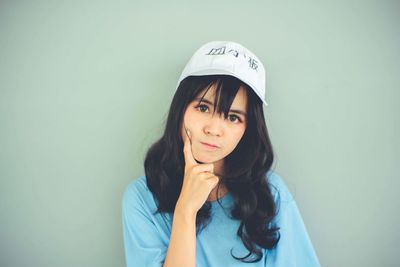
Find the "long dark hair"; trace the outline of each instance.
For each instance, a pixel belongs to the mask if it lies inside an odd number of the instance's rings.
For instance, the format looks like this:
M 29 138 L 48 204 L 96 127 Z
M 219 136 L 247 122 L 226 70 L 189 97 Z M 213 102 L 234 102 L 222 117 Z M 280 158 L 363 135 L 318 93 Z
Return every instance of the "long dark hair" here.
M 215 84 L 216 88 L 215 96 L 218 97 L 218 101 L 214 101 L 214 112 L 223 113 L 226 119 L 231 105 L 240 87 L 244 87 L 248 97 L 247 124 L 245 132 L 237 146 L 224 160 L 224 174 L 219 176 L 221 181 L 232 195 L 234 199 L 234 206 L 231 212 L 232 218 L 241 221 L 237 234 L 249 252 L 244 258 L 236 257 L 231 253 L 232 257 L 243 262 L 257 262 L 261 260 L 263 253 L 260 247 L 270 249 L 274 248 L 280 239 L 279 228 L 271 223 L 277 212 L 277 207 L 266 179 L 266 174 L 271 168 L 274 157 L 272 147 L 266 126 L 261 101 L 254 92 L 244 83 L 235 77 L 227 75 L 206 75 L 204 76 L 190 76 L 181 81 L 173 98 L 170 108 L 163 136 L 150 147 L 146 155 L 144 165 L 147 184 L 156 199 L 158 208 L 157 213 L 173 213 L 178 199 L 183 182 L 184 170 L 183 140 L 181 134 L 181 125 L 186 108 L 199 93 Z M 211 219 L 210 213 L 211 203 L 206 201 L 197 214 L 196 219 L 197 234 L 208 225 Z M 252 254 L 256 254 L 256 260 L 246 261 Z

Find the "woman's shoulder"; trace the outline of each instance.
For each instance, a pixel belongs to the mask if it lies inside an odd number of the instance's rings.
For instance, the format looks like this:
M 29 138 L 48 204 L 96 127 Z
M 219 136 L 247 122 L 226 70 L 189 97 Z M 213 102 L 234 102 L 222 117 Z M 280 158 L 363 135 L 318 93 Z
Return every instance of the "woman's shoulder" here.
M 146 176 L 142 175 L 128 183 L 123 193 L 123 202 L 136 202 L 137 204 L 141 203 L 145 203 L 149 204 L 149 200 L 153 201 L 153 198 L 151 192 L 147 186 Z
M 271 170 L 267 172 L 266 179 L 268 185 L 270 189 L 272 194 L 273 194 L 275 199 L 279 197 L 281 203 L 282 202 L 289 202 L 293 200 L 294 200 L 292 195 L 285 182 L 281 175 L 276 172 L 276 171 Z
M 127 184 L 126 189 L 127 190 L 148 190 L 147 183 L 145 175 L 142 175 L 137 178 L 133 180 L 132 180 Z
M 149 191 L 148 187 L 147 186 L 146 177 L 143 175 L 135 179 L 130 181 L 125 188 L 124 194 L 137 193 Z

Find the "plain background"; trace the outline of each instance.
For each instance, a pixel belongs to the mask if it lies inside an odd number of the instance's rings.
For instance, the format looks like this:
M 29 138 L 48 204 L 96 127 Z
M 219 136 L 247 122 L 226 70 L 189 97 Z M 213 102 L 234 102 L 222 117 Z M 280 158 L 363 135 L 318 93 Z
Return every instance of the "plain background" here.
M 160 136 L 179 75 L 189 58 L 200 45 L 210 40 L 230 40 L 238 42 L 252 50 L 263 62 L 267 71 L 267 98 L 266 120 L 276 155 L 275 170 L 283 177 L 296 199 L 322 266 L 347 266 L 354 267 L 397 266 L 400 217 L 399 189 L 400 185 L 399 158 L 400 50 L 399 1 L 249 1 L 237 3 L 230 1 L 167 1 L 161 3 L 126 1 L 0 1 L 0 266 L 52 266 L 124 266 L 124 258 L 121 220 L 121 196 L 128 183 L 143 174 L 143 158 L 148 147 Z

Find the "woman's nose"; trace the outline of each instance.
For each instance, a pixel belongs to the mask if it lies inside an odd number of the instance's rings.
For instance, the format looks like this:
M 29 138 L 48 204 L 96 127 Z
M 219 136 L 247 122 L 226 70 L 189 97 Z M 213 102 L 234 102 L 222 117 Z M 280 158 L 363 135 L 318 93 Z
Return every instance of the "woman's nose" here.
M 204 127 L 205 132 L 208 134 L 217 136 L 221 136 L 223 129 L 223 124 L 225 120 L 223 114 L 217 115 L 218 114 L 213 114 L 209 120 L 207 122 Z

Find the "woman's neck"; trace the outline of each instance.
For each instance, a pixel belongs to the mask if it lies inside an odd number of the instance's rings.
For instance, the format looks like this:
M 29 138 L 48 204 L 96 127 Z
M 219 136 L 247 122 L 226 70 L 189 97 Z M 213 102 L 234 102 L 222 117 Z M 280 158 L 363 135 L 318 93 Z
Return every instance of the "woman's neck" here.
M 219 182 L 213 189 L 210 193 L 208 197 L 207 201 L 215 201 L 218 199 L 223 197 L 228 191 L 225 186 L 224 184 Z M 220 176 L 221 175 L 225 172 L 223 171 L 224 167 L 224 161 L 223 159 L 213 163 L 214 165 L 214 173 L 216 176 Z M 217 196 L 217 192 L 218 190 L 218 194 Z
M 228 192 L 228 191 L 224 185 L 219 183 L 218 185 L 214 187 L 212 191 L 210 193 L 207 199 L 207 201 L 211 201 L 212 202 L 225 196 Z M 217 194 L 217 190 L 218 192 L 218 197 Z

